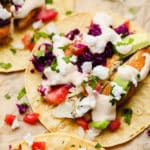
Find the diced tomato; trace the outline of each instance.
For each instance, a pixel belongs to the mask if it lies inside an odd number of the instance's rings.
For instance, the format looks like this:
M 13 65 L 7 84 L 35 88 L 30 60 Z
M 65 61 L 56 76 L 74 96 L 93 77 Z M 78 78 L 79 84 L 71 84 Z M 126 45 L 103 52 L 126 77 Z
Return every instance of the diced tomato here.
M 45 97 L 45 101 L 50 104 L 59 104 L 64 101 L 66 100 L 69 90 L 69 88 L 64 85 L 60 85 L 62 86 L 53 87 L 48 93 Z
M 112 121 L 111 122 L 108 127 L 110 131 L 115 131 L 120 127 L 121 123 L 118 119 Z
M 78 118 L 76 121 L 78 125 L 82 127 L 84 130 L 88 130 L 89 128 L 88 122 L 83 118 Z
M 38 14 L 36 18 L 36 20 L 42 20 L 44 22 L 54 20 L 58 14 L 59 13 L 54 10 L 55 9 L 50 9 L 42 8 L 40 12 Z
M 96 87 L 93 89 L 96 90 L 98 92 L 102 91 L 101 90 L 101 86 L 100 83 L 97 83 Z
M 44 142 L 39 142 L 41 141 L 37 142 L 33 142 L 32 146 L 32 150 L 46 150 L 46 143 Z
M 128 20 L 124 22 L 124 25 L 127 27 L 129 32 L 130 32 L 130 21 Z
M 67 56 L 71 56 L 73 54 L 73 50 L 71 49 L 66 49 L 65 51 L 64 49 L 64 54 Z
M 26 33 L 22 39 L 22 41 L 26 48 L 28 48 L 31 52 L 33 48 L 34 48 L 35 44 L 36 43 L 31 42 L 31 36 L 28 32 L 27 35 Z
M 4 118 L 5 123 L 9 124 L 7 125 L 12 125 L 13 121 L 15 120 L 16 116 L 12 114 L 6 114 L 5 119 Z
M 75 47 L 75 48 L 74 54 L 77 56 L 83 54 L 85 51 L 85 47 L 81 47 L 79 48 Z
M 24 115 L 23 121 L 29 124 L 35 124 L 38 120 L 39 114 L 37 113 L 32 112 L 25 114 L 25 117 Z

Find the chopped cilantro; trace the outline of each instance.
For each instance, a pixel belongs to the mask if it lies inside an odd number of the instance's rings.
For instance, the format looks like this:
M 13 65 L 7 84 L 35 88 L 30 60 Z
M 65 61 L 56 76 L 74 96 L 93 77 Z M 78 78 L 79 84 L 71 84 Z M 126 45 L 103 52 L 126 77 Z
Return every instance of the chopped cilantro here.
M 52 39 L 55 34 L 56 33 L 51 33 L 49 36 L 50 39 L 52 40 Z
M 140 79 L 140 74 L 137 74 L 137 79 Z
M 89 84 L 92 88 L 93 90 L 95 88 L 98 82 L 98 77 L 92 75 L 92 76 L 89 77 Z
M 45 51 L 44 50 L 40 50 L 37 52 L 37 56 L 40 57 L 45 56 Z
M 51 67 L 52 70 L 58 72 L 57 67 L 58 63 L 57 65 L 57 61 L 55 57 L 52 62 L 50 67 Z
M 23 87 L 18 93 L 17 99 L 20 100 L 26 93 L 25 87 Z
M 53 0 L 45 0 L 46 4 L 53 4 Z
M 95 148 L 101 148 L 101 145 L 98 143 L 96 143 Z
M 65 45 L 67 46 L 59 47 L 59 49 L 65 50 L 69 48 L 69 45 Z
M 63 59 L 67 64 L 71 62 L 70 61 L 71 56 L 65 56 L 67 57 L 63 57 Z
M 0 67 L 4 69 L 8 69 L 12 67 L 11 63 L 6 63 L 0 62 Z
M 111 99 L 109 102 L 113 105 L 112 106 L 116 103 L 115 99 Z
M 11 97 L 9 94 L 9 93 L 5 94 L 4 96 L 8 101 Z
M 35 42 L 35 40 L 37 40 L 41 38 L 41 37 L 46 38 L 50 38 L 48 34 L 44 32 L 36 32 L 33 36 L 30 41 Z
M 134 40 L 133 38 L 124 38 L 121 42 L 117 42 L 116 46 L 122 46 L 131 44 Z
M 59 33 L 60 36 L 65 36 L 65 34 L 63 33 Z
M 131 108 L 125 108 L 124 110 L 123 108 L 122 115 L 124 117 L 124 121 L 129 125 L 130 125 L 132 117 L 132 114 L 133 112 Z
M 71 15 L 73 12 L 70 10 L 69 10 L 65 12 L 65 15 Z
M 129 12 L 133 14 L 137 13 L 136 12 L 136 9 L 132 7 L 130 9 L 129 7 Z
M 17 51 L 15 48 L 10 48 L 10 52 L 11 51 L 13 55 L 15 55 Z

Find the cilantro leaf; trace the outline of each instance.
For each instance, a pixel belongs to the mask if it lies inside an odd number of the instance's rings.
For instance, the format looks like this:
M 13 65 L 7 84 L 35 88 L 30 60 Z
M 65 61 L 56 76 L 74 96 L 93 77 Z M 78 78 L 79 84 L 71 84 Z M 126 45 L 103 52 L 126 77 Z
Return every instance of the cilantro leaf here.
M 0 67 L 4 69 L 8 69 L 12 67 L 11 63 L 6 63 L 0 62 Z
M 71 62 L 70 61 L 71 56 L 65 56 L 67 57 L 63 57 L 63 59 L 67 64 Z
M 129 125 L 130 125 L 132 117 L 132 114 L 133 112 L 131 108 L 125 108 L 124 110 L 123 108 L 122 115 L 124 117 L 124 121 Z
M 40 50 L 37 52 L 37 56 L 40 57 L 45 56 L 45 51 L 44 50 Z
M 53 4 L 53 0 L 46 0 L 46 2 L 45 0 L 46 4 Z
M 133 43 L 134 39 L 132 38 L 124 38 L 121 42 L 117 42 L 116 46 L 123 46 L 128 45 L 132 43 Z
M 69 10 L 65 12 L 65 15 L 71 15 L 73 12 L 70 10 Z
M 9 94 L 9 93 L 5 94 L 4 96 L 8 101 L 11 97 Z
M 17 51 L 15 48 L 10 48 L 10 52 L 11 51 L 13 55 L 15 55 Z
M 95 88 L 97 84 L 99 79 L 98 78 L 98 77 L 92 75 L 92 76 L 89 77 L 89 84 L 92 88 L 93 90 Z
M 50 66 L 52 70 L 53 71 L 54 71 L 58 72 L 57 67 L 58 65 L 57 60 L 58 59 L 54 58 Z
M 101 148 L 101 145 L 98 143 L 96 143 L 95 148 Z
M 18 93 L 17 99 L 20 100 L 26 93 L 25 87 L 23 87 Z

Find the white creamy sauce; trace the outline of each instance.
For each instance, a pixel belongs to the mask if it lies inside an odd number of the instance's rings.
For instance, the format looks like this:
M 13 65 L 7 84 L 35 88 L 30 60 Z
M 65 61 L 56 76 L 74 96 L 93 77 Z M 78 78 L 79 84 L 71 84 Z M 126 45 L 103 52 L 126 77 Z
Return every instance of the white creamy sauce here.
M 52 22 L 48 23 L 45 27 L 45 28 L 48 34 L 55 33 L 57 33 L 57 30 L 54 22 Z
M 35 30 L 39 29 L 43 26 L 43 22 L 40 20 L 35 22 L 32 24 L 33 29 Z
M 19 128 L 20 126 L 19 122 L 17 118 L 15 118 L 13 122 L 11 127 L 13 130 Z
M 128 45 L 126 45 L 116 46 L 117 51 L 121 54 L 128 54 L 132 49 L 132 45 L 130 44 Z
M 30 147 L 33 143 L 34 141 L 34 137 L 30 134 L 32 133 L 28 133 L 24 136 L 24 140 Z
M 18 11 L 17 12 L 14 8 L 14 6 L 11 7 L 11 11 L 12 11 L 14 17 L 18 19 L 24 18 L 33 10 L 37 8 L 41 7 L 45 5 L 45 0 L 31 0 L 33 1 L 29 0 L 25 0 L 25 1 L 21 8 L 20 7 Z
M 112 97 L 101 94 L 97 94 L 96 102 L 96 106 L 92 111 L 92 120 L 95 121 L 99 121 L 110 120 L 114 120 L 116 117 L 116 105 L 111 106 L 113 105 L 110 102 L 111 98 Z
M 10 18 L 11 17 L 11 13 L 9 12 L 4 8 L 0 7 L 0 19 L 5 20 Z
M 94 16 L 93 21 L 93 23 L 98 24 L 101 26 L 108 26 L 113 25 L 113 20 L 111 16 L 106 14 L 107 13 L 98 13 Z
M 143 55 L 145 58 L 145 63 L 143 67 L 140 72 L 140 81 L 144 79 L 146 77 L 150 70 L 150 54 L 146 53 L 143 54 Z
M 117 75 L 121 78 L 125 80 L 130 81 L 135 85 L 136 88 L 137 85 L 137 80 L 138 82 L 137 76 L 139 73 L 139 71 L 133 67 L 128 65 L 122 65 L 124 66 L 120 66 L 117 71 Z
M 77 56 L 73 55 L 70 59 L 70 61 L 74 63 L 77 62 Z
M 82 72 L 87 74 L 91 72 L 92 70 L 92 62 L 87 62 L 89 61 L 85 62 L 84 62 L 81 67 L 82 68 Z
M 22 6 L 24 4 L 25 0 L 13 0 L 13 3 L 16 5 Z
M 112 89 L 112 93 L 116 101 L 117 99 L 119 102 L 120 98 L 121 100 L 122 94 L 126 94 L 126 90 L 125 92 L 124 89 L 116 83 L 115 82 L 111 82 Z
M 93 75 L 98 77 L 99 79 L 104 80 L 108 78 L 109 76 L 109 68 L 99 65 L 100 66 L 97 66 L 93 68 L 92 73 Z

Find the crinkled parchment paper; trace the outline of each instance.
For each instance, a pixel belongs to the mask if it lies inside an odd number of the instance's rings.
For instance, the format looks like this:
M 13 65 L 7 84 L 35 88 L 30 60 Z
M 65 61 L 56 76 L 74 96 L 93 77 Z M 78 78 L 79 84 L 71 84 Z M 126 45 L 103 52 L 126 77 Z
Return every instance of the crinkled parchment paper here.
M 31 125 L 25 124 L 22 120 L 23 116 L 19 114 L 16 105 L 16 103 L 27 102 L 27 100 L 26 96 L 22 98 L 22 99 L 18 101 L 17 98 L 18 91 L 24 87 L 24 72 L 19 72 L 21 73 L 4 74 L 0 74 L 0 150 L 7 150 L 9 144 L 16 142 L 23 139 L 24 136 L 28 133 L 30 133 L 34 135 L 43 133 L 47 132 L 45 128 L 39 123 L 35 125 Z M 149 32 L 150 32 L 150 0 L 75 0 L 75 7 L 74 7 L 76 12 L 83 11 L 90 11 L 107 10 L 117 12 L 126 17 L 137 21 L 143 28 Z M 128 143 L 109 149 L 112 150 L 150 150 L 150 138 L 147 137 L 146 131 L 140 135 L 133 140 Z M 17 115 L 20 122 L 20 128 L 13 131 L 10 127 L 5 124 L 3 120 L 6 113 L 12 113 Z M 8 100 L 3 96 L 8 93 L 11 97 L 12 98 Z

